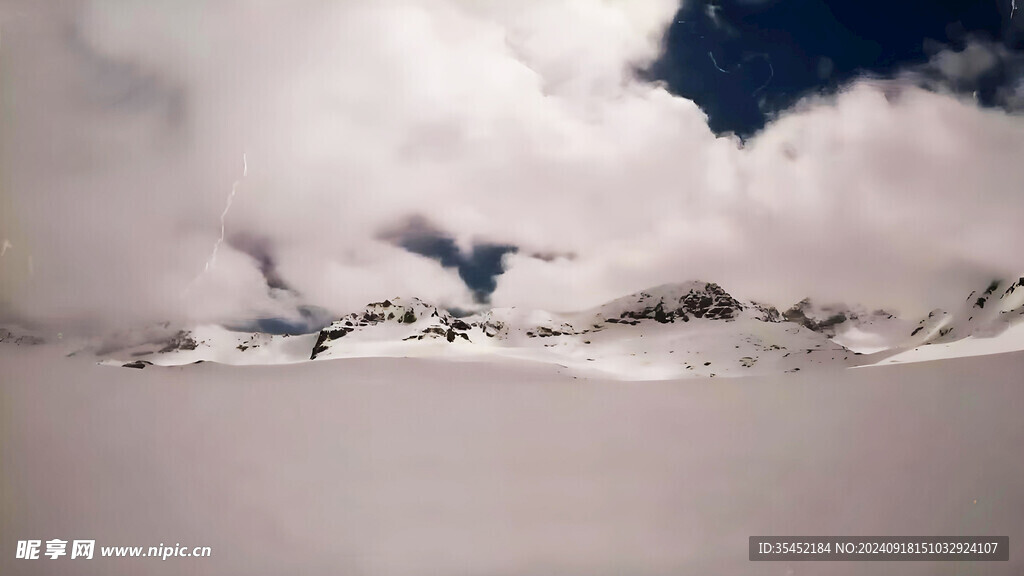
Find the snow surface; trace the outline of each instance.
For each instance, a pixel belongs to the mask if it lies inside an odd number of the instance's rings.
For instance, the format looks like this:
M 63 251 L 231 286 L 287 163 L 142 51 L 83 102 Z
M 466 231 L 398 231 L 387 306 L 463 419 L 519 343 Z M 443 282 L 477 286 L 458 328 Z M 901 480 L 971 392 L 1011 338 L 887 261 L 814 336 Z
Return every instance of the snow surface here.
M 959 310 L 952 313 L 941 309 L 934 310 L 911 331 L 909 337 L 880 353 L 860 359 L 860 364 L 886 364 L 929 361 L 944 358 L 996 354 L 1024 349 L 1024 277 L 1014 282 L 994 282 L 985 289 L 972 292 Z
M 316 339 L 316 334 L 290 335 L 273 335 L 261 333 L 232 331 L 219 325 L 201 325 L 185 332 L 184 338 L 194 342 L 195 347 L 178 347 L 165 351 L 160 351 L 169 345 L 166 336 L 119 349 L 115 353 L 118 359 L 107 359 L 104 364 L 118 366 L 128 362 L 144 360 L 155 365 L 172 366 L 190 364 L 202 361 L 209 361 L 235 365 L 266 364 L 286 364 L 308 360 L 309 354 Z M 79 354 L 89 354 L 92 350 L 71 350 Z
M 1024 323 L 1018 323 L 1008 328 L 997 336 L 987 337 L 970 336 L 959 340 L 933 343 L 896 353 L 881 360 L 878 364 L 888 364 L 929 361 L 947 358 L 955 358 L 995 354 L 1024 350 Z
M 1018 575 L 1024 573 L 1024 417 L 1024 353 L 804 374 L 632 383 L 572 377 L 560 366 L 523 362 L 450 362 L 420 359 L 349 359 L 262 366 L 197 365 L 130 370 L 100 367 L 87 355 L 66 357 L 60 344 L 0 347 L 0 404 L 4 411 L 0 477 L 5 505 L 0 520 L 0 573 L 21 575 L 338 575 L 500 574 L 635 575 L 682 574 L 876 576 Z M 1009 562 L 902 562 L 756 563 L 747 561 L 747 537 L 757 535 L 1007 535 L 1011 546 Z M 95 539 L 98 545 L 211 545 L 211 559 L 15 560 L 17 539 Z

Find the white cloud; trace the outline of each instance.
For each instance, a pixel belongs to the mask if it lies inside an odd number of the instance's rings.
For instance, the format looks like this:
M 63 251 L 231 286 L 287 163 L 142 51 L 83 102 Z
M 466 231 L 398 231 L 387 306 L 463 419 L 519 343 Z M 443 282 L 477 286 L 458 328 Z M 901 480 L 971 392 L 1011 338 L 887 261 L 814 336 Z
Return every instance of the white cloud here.
M 0 58 L 6 110 L 1 134 L 4 202 L 0 234 L 35 262 L 36 275 L 28 279 L 12 249 L 1 262 L 0 301 L 14 314 L 42 319 L 103 318 L 113 321 L 238 318 L 280 312 L 294 301 L 267 295 L 256 261 L 224 244 L 213 272 L 180 297 L 202 268 L 219 233 L 219 218 L 244 151 L 250 165 L 227 220 L 227 233 L 252 233 L 268 240 L 281 276 L 308 301 L 340 311 L 370 300 L 406 293 L 463 306 L 470 297 L 455 271 L 380 242 L 379 231 L 418 214 L 451 233 L 462 247 L 485 240 L 521 246 L 494 294 L 495 304 L 557 308 L 584 307 L 655 283 L 701 278 L 717 281 L 738 294 L 788 303 L 808 293 L 874 304 L 927 305 L 959 294 L 959 281 L 1020 266 L 1012 248 L 1022 242 L 1020 183 L 1024 180 L 1022 119 L 976 108 L 951 98 L 906 87 L 895 100 L 878 87 L 861 83 L 832 101 L 810 102 L 774 123 L 741 150 L 731 138 L 715 138 L 695 104 L 635 78 L 632 67 L 657 57 L 662 33 L 677 8 L 671 1 L 406 2 L 285 3 L 97 2 L 65 9 L 19 3 L 19 26 L 4 25 Z M 536 252 L 576 255 L 547 262 L 524 256 Z
M 1000 45 L 996 44 L 989 45 L 978 42 L 971 42 L 961 51 L 946 49 L 939 52 L 932 59 L 932 65 L 944 76 L 951 79 L 974 81 L 998 65 L 1001 55 L 1006 52 Z

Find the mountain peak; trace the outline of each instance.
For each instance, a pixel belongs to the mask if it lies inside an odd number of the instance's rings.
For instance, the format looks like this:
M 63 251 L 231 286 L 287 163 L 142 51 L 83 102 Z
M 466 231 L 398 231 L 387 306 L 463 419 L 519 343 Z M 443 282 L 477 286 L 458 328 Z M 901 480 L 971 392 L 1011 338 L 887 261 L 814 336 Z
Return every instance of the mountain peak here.
M 636 320 L 651 319 L 661 323 L 670 323 L 678 320 L 686 322 L 693 318 L 715 320 L 726 320 L 736 318 L 740 312 L 748 307 L 734 298 L 718 284 L 696 280 L 688 282 L 664 284 L 634 293 L 612 301 L 598 308 L 595 312 L 611 323 L 615 318 Z

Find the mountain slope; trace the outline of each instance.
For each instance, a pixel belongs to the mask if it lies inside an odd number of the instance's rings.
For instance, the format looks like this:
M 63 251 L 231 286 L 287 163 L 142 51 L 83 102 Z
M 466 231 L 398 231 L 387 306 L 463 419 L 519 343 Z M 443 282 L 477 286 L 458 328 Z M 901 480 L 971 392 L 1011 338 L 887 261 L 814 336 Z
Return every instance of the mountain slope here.
M 960 308 L 952 313 L 938 308 L 920 321 L 900 344 L 876 356 L 878 360 L 871 363 L 882 364 L 923 361 L 936 359 L 1000 353 L 1024 349 L 1024 277 L 1011 281 L 992 281 L 985 289 L 972 292 Z
M 799 324 L 813 331 L 821 333 L 837 343 L 857 353 L 872 353 L 892 348 L 905 341 L 913 323 L 885 310 L 868 311 L 861 307 L 838 304 L 821 305 L 806 298 L 781 314 L 785 320 Z
M 178 365 L 207 360 L 232 364 L 280 364 L 339 358 L 382 357 L 435 357 L 455 360 L 497 358 L 553 364 L 576 376 L 601 376 L 632 381 L 686 377 L 728 377 L 851 367 L 1024 349 L 1024 327 L 1024 280 L 994 283 L 971 295 L 957 312 L 935 311 L 916 323 L 880 309 L 871 313 L 858 306 L 820 305 L 806 298 L 782 314 L 772 307 L 737 300 L 717 284 L 699 281 L 662 285 L 625 296 L 586 311 L 566 313 L 500 307 L 462 318 L 417 298 L 393 298 L 369 304 L 363 310 L 345 315 L 318 333 L 294 336 L 231 331 L 214 325 L 176 331 L 167 325 L 128 346 L 91 347 L 113 365 L 143 368 L 149 365 Z
M 513 308 L 495 309 L 463 318 L 416 298 L 394 298 L 369 304 L 362 311 L 349 313 L 314 335 L 288 336 L 233 332 L 210 325 L 186 330 L 119 350 L 110 364 L 139 368 L 152 364 L 173 365 L 208 360 L 235 364 L 286 363 L 334 358 L 381 357 L 440 357 L 452 359 L 495 357 L 554 364 L 578 376 L 604 376 L 632 380 L 686 377 L 727 377 L 851 365 L 852 353 L 823 335 L 793 323 L 783 322 L 775 309 L 735 299 L 717 284 L 697 281 L 680 284 L 667 284 L 623 297 L 590 310 L 566 314 Z

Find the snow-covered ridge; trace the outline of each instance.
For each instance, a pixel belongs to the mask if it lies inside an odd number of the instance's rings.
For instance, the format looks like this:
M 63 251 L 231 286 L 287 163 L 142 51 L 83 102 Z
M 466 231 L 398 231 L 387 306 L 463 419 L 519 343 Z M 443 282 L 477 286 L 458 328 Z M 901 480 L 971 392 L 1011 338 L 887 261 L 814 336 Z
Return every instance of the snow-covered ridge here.
M 713 282 L 692 282 L 663 285 L 626 296 L 584 312 L 565 313 L 509 308 L 492 309 L 463 318 L 417 298 L 392 298 L 368 304 L 363 310 L 346 314 L 318 333 L 296 336 L 235 332 L 214 325 L 175 331 L 165 326 L 159 337 L 151 337 L 112 352 L 105 349 L 108 364 L 138 368 L 150 365 L 179 365 L 209 360 L 233 364 L 281 363 L 340 358 L 371 357 L 442 357 L 452 359 L 496 357 L 553 364 L 576 375 L 600 375 L 626 379 L 659 379 L 686 376 L 714 377 L 807 370 L 837 363 L 848 366 L 853 354 L 822 335 L 782 320 L 776 309 L 738 300 Z
M 894 313 L 878 310 L 870 313 L 861 308 L 838 304 L 820 305 L 807 298 L 785 312 L 784 318 L 827 336 L 833 341 L 859 353 L 872 354 L 886 362 L 903 361 L 916 357 L 929 359 L 943 357 L 933 345 L 939 345 L 951 355 L 961 344 L 970 341 L 968 348 L 977 354 L 989 349 L 994 353 L 1024 348 L 1007 332 L 1024 320 L 1024 277 L 1013 280 L 994 280 L 969 294 L 961 306 L 953 310 L 935 309 L 920 319 L 901 318 Z
M 905 340 L 912 322 L 900 318 L 897 314 L 881 309 L 870 311 L 862 307 L 835 303 L 821 304 L 806 297 L 781 314 L 785 321 L 793 322 L 826 336 L 833 341 L 859 353 L 871 353 L 889 349 Z
M 500 334 L 503 327 L 502 323 L 485 318 L 469 322 L 454 316 L 447 311 L 426 303 L 417 298 L 408 299 L 394 298 L 370 304 L 360 313 L 351 313 L 320 331 L 310 355 L 311 360 L 331 349 L 336 341 L 351 334 L 357 335 L 352 340 L 357 340 L 359 335 L 373 334 L 375 339 L 389 339 L 398 338 L 402 341 L 432 339 L 442 339 L 450 343 L 458 339 L 471 342 L 471 336 L 492 338 Z
M 782 321 L 776 308 L 752 302 L 742 302 L 734 298 L 718 284 L 700 281 L 693 281 L 687 283 L 662 285 L 617 299 L 599 307 L 593 313 L 595 317 L 611 323 L 635 324 L 640 320 L 652 320 L 662 323 L 687 322 L 691 319 L 728 320 L 743 318 L 753 318 L 768 322 Z
M 654 320 L 660 323 L 669 323 L 677 321 L 688 322 L 691 318 L 724 319 L 736 318 L 745 309 L 749 307 L 735 299 L 717 284 L 697 281 L 680 284 L 666 284 L 620 298 L 599 307 L 594 314 L 608 322 L 618 322 L 627 323 L 631 320 Z
M 880 363 L 898 363 L 1006 352 L 1024 349 L 1024 276 L 1014 280 L 993 280 L 985 288 L 972 291 L 958 309 L 951 311 L 935 309 L 914 325 L 907 336 L 886 351 Z
M 718 284 L 698 281 L 662 285 L 625 296 L 586 311 L 566 313 L 500 307 L 462 318 L 417 298 L 392 298 L 368 304 L 362 311 L 348 313 L 317 333 L 293 336 L 235 332 L 214 325 L 177 330 L 164 326 L 160 336 L 113 350 L 108 346 L 101 351 L 110 364 L 142 368 L 151 364 L 178 365 L 209 360 L 232 364 L 290 363 L 333 358 L 382 357 L 439 357 L 453 359 L 500 357 L 553 364 L 576 375 L 601 375 L 624 379 L 658 379 L 691 376 L 715 377 L 847 367 L 907 360 L 915 354 L 930 358 L 938 345 L 956 345 L 969 339 L 972 353 L 990 348 L 1000 351 L 1018 344 L 1003 342 L 1024 314 L 1024 278 L 1010 282 L 995 282 L 969 297 L 962 309 L 953 313 L 937 310 L 920 321 L 904 319 L 891 312 L 837 304 L 821 305 L 806 298 L 781 314 L 775 308 L 736 299 Z
M 319 333 L 311 358 L 382 356 L 440 356 L 462 358 L 489 355 L 552 363 L 577 374 L 598 374 L 627 379 L 656 379 L 686 376 L 735 376 L 754 373 L 799 371 L 851 359 L 849 351 L 806 329 L 781 323 L 778 312 L 769 307 L 739 301 L 717 284 L 697 281 L 680 284 L 667 284 L 632 294 L 587 311 L 562 314 L 536 310 L 496 309 L 461 319 L 419 300 L 396 298 L 368 305 L 362 312 L 348 314 Z

